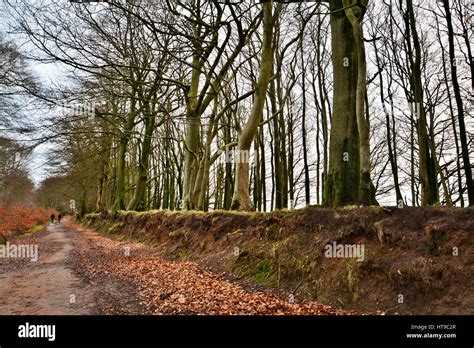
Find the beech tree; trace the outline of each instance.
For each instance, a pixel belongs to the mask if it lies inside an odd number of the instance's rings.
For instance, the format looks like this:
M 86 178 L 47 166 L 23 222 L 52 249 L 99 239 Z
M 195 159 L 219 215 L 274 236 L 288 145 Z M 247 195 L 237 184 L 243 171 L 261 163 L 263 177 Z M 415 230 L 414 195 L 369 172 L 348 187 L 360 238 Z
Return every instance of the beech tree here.
M 238 153 L 235 176 L 234 193 L 231 208 L 235 210 L 246 210 L 244 211 L 254 210 L 254 207 L 250 199 L 250 195 L 248 190 L 249 184 L 249 157 L 246 155 L 249 151 L 256 133 L 259 121 L 261 121 L 268 87 L 272 73 L 273 59 L 273 51 L 272 47 L 274 22 L 273 17 L 273 10 L 271 1 L 263 4 L 263 30 L 262 49 L 259 75 L 252 108 L 249 119 L 239 134 L 238 147 Z
M 326 186 L 325 203 L 330 206 L 337 206 L 350 203 L 375 204 L 375 194 L 370 175 L 371 171 L 370 154 L 370 134 L 368 121 L 365 116 L 366 76 L 366 67 L 365 46 L 362 25 L 362 21 L 369 1 L 345 1 L 334 1 L 330 2 L 331 18 L 334 88 L 334 93 L 333 97 L 334 109 L 332 117 L 329 163 Z

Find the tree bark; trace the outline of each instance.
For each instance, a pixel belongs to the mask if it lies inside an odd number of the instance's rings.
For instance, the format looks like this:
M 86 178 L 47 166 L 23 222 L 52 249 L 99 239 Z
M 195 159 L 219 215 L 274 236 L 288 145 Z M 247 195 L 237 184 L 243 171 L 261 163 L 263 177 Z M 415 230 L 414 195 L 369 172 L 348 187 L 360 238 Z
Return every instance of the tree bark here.
M 127 118 L 127 122 L 125 128 L 120 136 L 118 157 L 117 172 L 117 181 L 115 195 L 115 201 L 113 207 L 113 211 L 124 210 L 125 208 L 125 190 L 126 168 L 126 154 L 128 145 L 135 122 L 136 112 L 136 101 L 132 96 L 131 102 L 130 111 Z
M 308 161 L 307 137 L 306 124 L 306 76 L 305 71 L 301 74 L 302 94 L 302 130 L 301 128 L 302 136 L 303 156 L 303 160 L 305 183 L 305 205 L 308 206 L 310 205 L 310 179 Z M 303 70 L 305 68 L 304 53 L 304 41 L 303 39 L 304 35 L 302 35 L 301 40 L 300 50 L 301 58 L 301 66 Z M 319 139 L 316 140 L 319 142 Z
M 360 177 L 359 134 L 356 115 L 356 95 L 358 74 L 357 63 L 358 59 L 352 26 L 342 9 L 343 7 L 342 0 L 335 0 L 330 3 L 331 17 L 331 37 L 332 45 L 334 85 L 333 90 L 333 109 L 330 135 L 328 172 L 326 178 L 324 200 L 324 205 L 334 207 L 355 203 L 358 199 Z
M 413 39 L 413 46 L 415 55 L 414 60 L 411 56 L 412 74 L 412 85 L 414 96 L 414 100 L 412 104 L 412 110 L 416 110 L 417 122 L 416 120 L 419 146 L 419 174 L 422 188 L 421 205 L 425 206 L 434 204 L 438 202 L 437 183 L 436 177 L 430 153 L 427 129 L 426 113 L 424 108 L 423 87 L 421 77 L 421 46 L 417 30 L 412 0 L 407 0 L 407 12 L 411 35 Z M 406 40 L 411 40 L 408 36 Z
M 254 207 L 250 198 L 249 191 L 249 167 L 248 158 L 245 154 L 249 152 L 254 137 L 257 131 L 258 124 L 261 119 L 265 103 L 266 95 L 272 72 L 273 54 L 272 44 L 273 34 L 273 25 L 272 2 L 267 2 L 263 4 L 263 37 L 260 74 L 255 92 L 255 97 L 250 116 L 245 126 L 242 130 L 238 142 L 238 156 L 236 165 L 235 184 L 233 199 L 231 208 L 234 210 L 253 211 Z
M 129 205 L 128 209 L 131 210 L 142 211 L 146 209 L 146 201 L 145 196 L 148 178 L 149 160 L 151 150 L 153 133 L 155 129 L 155 125 L 156 121 L 155 116 L 147 107 L 146 109 L 144 134 L 143 136 L 141 153 L 139 159 L 135 192 L 132 200 Z
M 357 74 L 356 97 L 356 116 L 359 135 L 360 171 L 360 176 L 358 198 L 359 203 L 366 205 L 376 204 L 374 188 L 370 176 L 371 171 L 370 154 L 370 136 L 369 123 L 365 116 L 366 90 L 367 89 L 366 82 L 367 70 L 365 44 L 363 34 L 362 21 L 368 4 L 368 0 L 362 0 L 357 2 L 358 6 L 351 7 L 353 1 L 349 0 L 343 0 L 343 4 L 345 8 L 345 14 L 352 26 L 353 33 L 357 55 Z
M 449 53 L 450 57 L 452 82 L 457 108 L 459 128 L 459 132 L 462 156 L 464 167 L 468 197 L 469 206 L 474 206 L 474 184 L 472 174 L 472 170 L 469 155 L 469 151 L 466 128 L 464 118 L 464 109 L 462 97 L 457 75 L 457 71 L 456 56 L 454 42 L 454 31 L 452 23 L 451 12 L 448 0 L 443 0 L 443 3 L 446 14 L 446 19 L 448 30 Z
M 183 184 L 184 197 L 183 208 L 186 210 L 196 209 L 196 205 L 192 198 L 194 187 L 195 179 L 198 169 L 198 159 L 197 155 L 201 139 L 200 136 L 200 126 L 201 128 L 200 116 L 197 109 L 197 101 L 200 75 L 201 75 L 199 68 L 200 61 L 198 53 L 194 53 L 193 60 L 193 66 L 191 79 L 191 83 L 188 94 L 186 119 L 187 125 L 185 140 L 184 171 L 184 186 Z

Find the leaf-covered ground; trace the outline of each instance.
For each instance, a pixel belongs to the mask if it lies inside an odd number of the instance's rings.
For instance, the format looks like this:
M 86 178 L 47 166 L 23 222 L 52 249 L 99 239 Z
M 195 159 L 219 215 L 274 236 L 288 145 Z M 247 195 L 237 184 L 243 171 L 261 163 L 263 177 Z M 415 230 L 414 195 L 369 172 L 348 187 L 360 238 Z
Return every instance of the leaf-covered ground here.
M 357 313 L 338 310 L 315 302 L 300 302 L 287 294 L 280 296 L 260 291 L 200 268 L 196 263 L 172 261 L 162 258 L 156 250 L 139 243 L 122 242 L 108 238 L 66 221 L 62 224 L 49 224 L 44 231 L 10 240 L 9 243 L 38 245 L 39 257 L 35 262 L 26 259 L 0 258 L 0 314 L 82 314 L 111 314 L 126 315 L 130 314 L 181 315 L 348 315 Z
M 314 302 L 297 303 L 290 295 L 286 298 L 282 298 L 269 294 L 257 291 L 247 291 L 242 286 L 199 268 L 197 264 L 190 262 L 178 262 L 165 260 L 152 250 L 140 244 L 134 243 L 124 243 L 100 236 L 95 233 L 77 226 L 70 225 L 86 242 L 87 247 L 77 248 L 74 251 L 76 263 L 75 267 L 83 277 L 91 281 L 98 281 L 110 278 L 117 278 L 134 286 L 144 314 L 217 315 L 337 315 L 358 314 L 354 312 L 346 312 Z M 109 314 L 124 313 L 111 302 L 105 312 Z
M 243 285 L 244 289 L 256 289 L 287 299 L 289 293 L 295 293 L 297 302 L 305 298 L 343 309 L 367 313 L 380 312 L 387 314 L 421 315 L 472 314 L 474 310 L 473 282 L 474 276 L 474 209 L 449 207 L 364 207 L 350 206 L 338 209 L 311 206 L 303 209 L 278 211 L 269 213 L 250 213 L 215 211 L 211 212 L 177 211 L 122 212 L 117 214 L 89 214 L 82 220 L 86 226 L 104 235 L 144 242 L 148 245 L 154 245 L 166 259 L 195 262 L 201 267 Z M 334 242 L 345 247 L 362 246 L 362 255 L 342 258 L 326 257 L 326 248 Z

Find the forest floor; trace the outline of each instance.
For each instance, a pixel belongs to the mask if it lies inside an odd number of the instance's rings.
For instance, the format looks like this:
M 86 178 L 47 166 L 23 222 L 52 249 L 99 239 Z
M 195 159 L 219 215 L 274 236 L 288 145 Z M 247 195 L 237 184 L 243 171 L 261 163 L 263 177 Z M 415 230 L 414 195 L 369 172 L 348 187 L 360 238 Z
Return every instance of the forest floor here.
M 10 245 L 37 245 L 39 258 L 36 262 L 23 258 L 0 258 L 0 315 L 54 315 L 59 314 L 72 315 L 95 314 L 150 314 L 275 315 L 295 315 L 300 314 L 323 315 L 357 314 L 352 311 L 343 311 L 311 301 L 296 303 L 291 296 L 287 298 L 252 288 L 244 283 L 240 284 L 203 269 L 193 262 L 174 261 L 164 260 L 154 249 L 137 242 L 122 242 L 105 237 L 67 221 L 65 223 L 48 225 L 42 232 L 9 240 Z
M 343 310 L 364 313 L 382 312 L 388 315 L 398 314 L 421 315 L 474 314 L 474 208 L 420 207 L 348 207 L 333 209 L 312 206 L 303 209 L 278 211 L 269 213 L 247 213 L 215 211 L 209 213 L 176 211 L 120 212 L 116 214 L 92 214 L 85 216 L 80 223 L 106 237 L 121 242 L 142 242 L 153 250 L 160 265 L 166 262 L 162 259 L 178 262 L 163 267 L 168 270 L 185 265 L 191 269 L 197 266 L 241 285 L 246 289 L 256 290 L 288 300 L 292 296 L 296 303 L 321 303 Z M 250 310 L 250 313 L 278 313 L 279 309 Z M 183 289 L 176 290 L 171 282 L 170 296 L 178 296 Z M 293 313 L 293 308 L 284 306 L 282 312 Z M 123 273 L 128 264 L 121 261 Z M 151 277 L 161 282 L 159 274 Z M 149 272 L 139 267 L 140 272 Z
M 9 244 L 38 245 L 39 260 L 0 257 L 0 314 L 108 314 L 131 315 L 138 314 L 191 315 L 295 315 L 412 314 L 472 314 L 474 310 L 473 282 L 474 274 L 474 208 L 416 208 L 348 207 L 341 209 L 309 208 L 269 213 L 191 212 L 152 211 L 143 213 L 91 214 L 80 221 L 81 226 L 70 221 L 47 226 L 43 231 L 10 239 Z M 361 255 L 327 255 L 327 245 L 360 247 Z

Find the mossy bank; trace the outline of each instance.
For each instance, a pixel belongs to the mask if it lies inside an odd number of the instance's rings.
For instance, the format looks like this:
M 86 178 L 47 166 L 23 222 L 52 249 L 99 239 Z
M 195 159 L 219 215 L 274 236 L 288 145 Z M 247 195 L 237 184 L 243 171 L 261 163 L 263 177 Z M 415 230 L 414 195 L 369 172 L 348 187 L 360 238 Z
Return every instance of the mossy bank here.
M 219 211 L 209 213 L 193 212 L 152 211 L 143 213 L 125 212 L 87 215 L 82 221 L 84 225 L 101 233 L 121 239 L 141 241 L 156 248 L 161 255 L 168 258 L 194 261 L 217 272 L 227 272 L 240 279 L 248 280 L 273 291 L 283 291 L 294 296 L 296 301 L 310 298 L 329 305 L 361 311 L 381 310 L 389 314 L 474 314 L 474 208 L 410 208 L 350 207 L 339 209 L 323 209 L 316 206 L 299 210 L 264 213 L 242 213 Z

